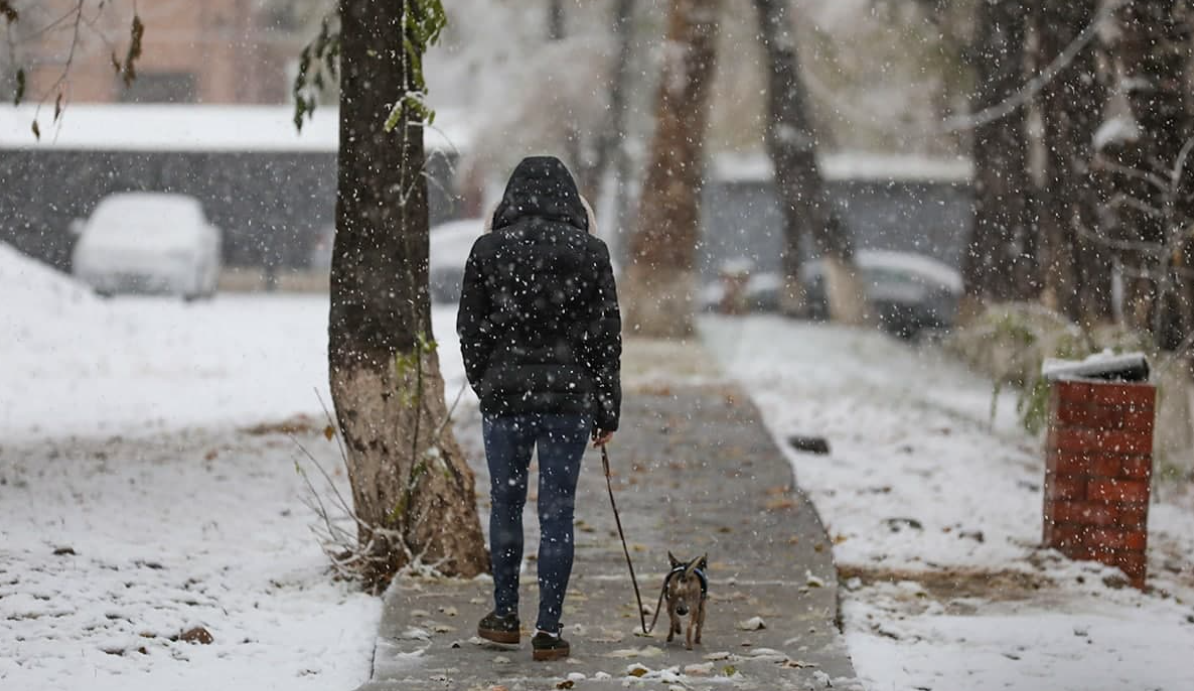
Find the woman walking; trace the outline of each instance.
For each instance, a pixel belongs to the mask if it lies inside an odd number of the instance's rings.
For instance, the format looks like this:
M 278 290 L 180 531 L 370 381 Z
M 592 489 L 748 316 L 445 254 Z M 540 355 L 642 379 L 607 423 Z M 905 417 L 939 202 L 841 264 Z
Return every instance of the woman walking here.
M 528 488 L 528 471 L 533 449 L 538 449 L 540 542 L 538 558 L 539 608 L 532 644 L 535 661 L 568 657 L 570 646 L 561 636 L 560 616 L 573 562 L 573 509 L 582 456 L 590 438 L 598 447 L 609 442 L 618 426 L 620 406 L 621 321 L 607 245 L 595 236 L 594 218 L 565 165 L 555 157 L 530 157 L 516 167 L 491 221 L 493 229 L 476 241 L 466 266 L 457 325 L 468 381 L 480 398 L 485 449 L 491 482 L 490 544 L 494 581 L 495 609 L 479 622 L 478 636 L 500 643 L 519 643 L 518 588 L 523 549 L 522 515 Z

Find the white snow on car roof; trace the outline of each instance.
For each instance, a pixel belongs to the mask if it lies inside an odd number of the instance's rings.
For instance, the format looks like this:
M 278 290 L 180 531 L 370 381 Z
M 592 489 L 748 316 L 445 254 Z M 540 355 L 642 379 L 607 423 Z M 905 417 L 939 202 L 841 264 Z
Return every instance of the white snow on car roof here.
M 188 195 L 170 193 L 148 192 L 126 192 L 109 195 L 103 198 L 96 211 L 107 210 L 140 215 L 163 214 L 198 214 L 202 212 L 202 206 L 198 200 Z
M 201 204 L 195 199 L 186 195 L 146 192 L 117 193 L 104 198 L 88 220 L 81 243 L 85 243 L 90 249 L 107 248 L 116 251 L 125 251 L 138 248 L 176 248 L 193 246 L 205 234 L 211 232 Z
M 955 293 L 961 293 L 964 289 L 964 283 L 960 273 L 952 267 L 934 258 L 916 253 L 874 249 L 858 249 L 855 254 L 855 261 L 858 267 L 865 272 L 881 271 L 886 269 L 918 277 L 922 283 L 930 282 L 946 288 Z M 802 280 L 808 281 L 821 274 L 824 268 L 820 259 L 803 263 L 800 273 Z
M 170 105 L 106 105 L 78 104 L 67 107 L 59 124 L 52 123 L 50 110 L 43 109 L 38 120 L 42 133 L 40 142 L 33 134 L 32 127 L 36 111 L 33 106 L 0 109 L 0 149 L 179 151 L 241 151 L 336 152 L 339 140 L 338 107 L 317 110 L 313 119 L 305 122 L 301 133 L 295 129 L 292 106 Z M 436 125 L 426 130 L 425 142 L 428 150 L 450 152 L 465 148 L 470 134 L 462 111 L 446 109 L 437 112 Z
M 960 157 L 936 158 L 917 155 L 846 152 L 820 155 L 819 160 L 823 175 L 828 180 L 854 180 L 916 182 L 969 182 L 973 177 L 973 164 L 969 159 Z M 712 178 L 722 182 L 766 182 L 773 178 L 773 169 L 770 157 L 761 151 L 747 154 L 729 153 L 714 155 L 712 162 Z
M 963 280 L 959 272 L 947 265 L 933 258 L 918 254 L 885 250 L 861 249 L 856 252 L 856 260 L 862 268 L 893 268 L 920 275 L 954 291 L 960 293 L 964 288 Z

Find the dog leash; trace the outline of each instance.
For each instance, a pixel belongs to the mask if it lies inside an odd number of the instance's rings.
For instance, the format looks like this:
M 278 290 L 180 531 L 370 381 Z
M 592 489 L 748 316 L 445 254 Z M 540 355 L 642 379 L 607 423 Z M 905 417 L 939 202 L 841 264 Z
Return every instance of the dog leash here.
M 603 469 L 607 483 L 607 488 L 618 532 L 631 578 L 640 616 L 640 620 L 644 635 L 649 635 L 657 623 L 668 581 L 671 577 L 671 573 L 665 581 L 658 600 L 651 626 L 647 627 L 640 591 L 631 558 L 629 552 L 612 487 L 612 479 L 607 445 L 601 445 Z

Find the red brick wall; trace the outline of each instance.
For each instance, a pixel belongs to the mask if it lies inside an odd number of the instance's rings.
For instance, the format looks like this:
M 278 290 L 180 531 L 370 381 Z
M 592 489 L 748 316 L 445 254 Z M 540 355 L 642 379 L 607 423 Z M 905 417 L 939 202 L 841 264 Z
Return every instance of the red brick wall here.
M 1051 392 L 1044 505 L 1044 543 L 1075 559 L 1096 560 L 1122 569 L 1135 587 L 1143 587 L 1146 575 L 1147 518 L 1151 475 L 1155 388 L 1150 384 L 1055 382 Z

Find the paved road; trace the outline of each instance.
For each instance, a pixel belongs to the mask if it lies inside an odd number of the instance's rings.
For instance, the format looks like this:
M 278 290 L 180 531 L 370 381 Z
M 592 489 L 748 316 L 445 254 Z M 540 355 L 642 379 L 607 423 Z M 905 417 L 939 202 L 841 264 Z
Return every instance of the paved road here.
M 617 497 L 645 598 L 653 608 L 666 570 L 668 549 L 683 558 L 709 553 L 710 599 L 703 646 L 688 652 L 680 642 L 665 644 L 664 633 L 640 637 L 632 592 L 605 489 L 599 454 L 590 451 L 578 490 L 576 562 L 564 616 L 565 635 L 573 645 L 572 659 L 551 663 L 532 662 L 527 630 L 520 647 L 491 645 L 475 638 L 475 624 L 491 607 L 490 581 L 401 581 L 389 592 L 375 656 L 373 679 L 361 691 L 417 691 L 437 689 L 555 689 L 572 674 L 575 689 L 609 689 L 638 686 L 698 689 L 796 689 L 859 688 L 840 633 L 835 625 L 837 585 L 829 541 L 815 511 L 793 482 L 791 468 L 760 421 L 759 412 L 735 386 L 706 377 L 699 383 L 689 375 L 713 370 L 705 361 L 692 366 L 692 350 L 671 360 L 664 345 L 631 342 L 627 350 L 628 379 L 623 428 L 611 448 Z M 478 471 L 478 487 L 487 487 L 476 417 L 458 423 L 458 432 Z M 521 607 L 524 627 L 532 626 L 537 598 L 533 560 L 523 569 Z M 531 500 L 525 524 L 528 535 L 527 554 L 535 554 L 537 527 Z M 745 632 L 737 624 L 761 616 L 766 628 Z M 640 678 L 626 676 L 634 663 L 650 670 Z M 679 376 L 669 382 L 668 368 Z

